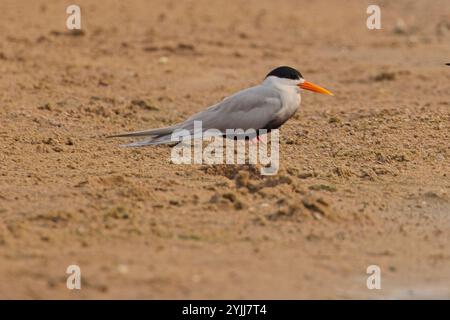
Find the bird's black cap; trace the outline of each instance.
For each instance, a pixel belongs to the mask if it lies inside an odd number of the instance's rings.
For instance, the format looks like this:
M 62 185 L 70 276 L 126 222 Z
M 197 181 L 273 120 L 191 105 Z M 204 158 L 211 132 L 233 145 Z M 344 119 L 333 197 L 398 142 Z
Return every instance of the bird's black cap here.
M 293 68 L 286 66 L 282 66 L 272 70 L 269 74 L 267 74 L 266 78 L 270 76 L 275 76 L 281 78 L 291 79 L 294 80 L 298 80 L 303 77 L 299 71 Z

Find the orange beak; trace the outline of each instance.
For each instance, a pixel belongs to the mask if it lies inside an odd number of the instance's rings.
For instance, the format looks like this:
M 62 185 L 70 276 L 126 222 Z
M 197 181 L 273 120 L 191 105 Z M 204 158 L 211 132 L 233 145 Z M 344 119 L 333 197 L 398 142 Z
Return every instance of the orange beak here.
M 328 90 L 317 85 L 312 83 L 305 80 L 303 83 L 299 84 L 299 87 L 303 89 L 313 91 L 319 93 L 325 94 L 333 96 L 334 94 Z

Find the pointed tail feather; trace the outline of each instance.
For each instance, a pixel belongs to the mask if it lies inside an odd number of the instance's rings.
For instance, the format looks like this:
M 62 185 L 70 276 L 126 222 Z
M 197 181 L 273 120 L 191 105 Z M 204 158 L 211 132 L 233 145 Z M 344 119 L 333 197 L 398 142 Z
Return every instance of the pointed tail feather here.
M 115 135 L 107 136 L 107 138 L 122 137 L 129 137 L 150 136 L 160 136 L 169 134 L 177 128 L 176 124 L 175 126 L 165 127 L 166 128 L 151 129 L 149 130 L 132 132 L 119 134 Z
M 123 147 L 139 147 L 152 145 L 167 144 L 174 143 L 172 144 L 176 144 L 180 141 L 173 141 L 171 135 L 164 135 L 166 136 L 162 136 L 141 141 L 139 141 L 123 145 L 120 146 Z

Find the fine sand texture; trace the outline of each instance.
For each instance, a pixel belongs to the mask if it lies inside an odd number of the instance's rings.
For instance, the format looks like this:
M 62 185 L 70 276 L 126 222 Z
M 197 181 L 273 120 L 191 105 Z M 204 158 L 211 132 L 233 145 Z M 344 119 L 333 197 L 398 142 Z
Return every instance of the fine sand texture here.
M 374 1 L 270 1 L 266 0 L 116 1 L 76 0 L 81 9 L 81 32 L 68 32 L 66 8 L 72 1 L 42 0 L 0 0 L 0 298 L 53 299 L 130 299 L 304 299 L 383 299 L 450 298 L 450 67 L 444 65 L 450 61 L 450 0 L 380 1 L 382 30 L 370 30 L 366 27 L 367 7 Z M 300 110 L 280 129 L 280 169 L 276 176 L 261 176 L 257 166 L 239 165 L 172 164 L 170 146 L 120 148 L 130 139 L 106 139 L 107 135 L 171 125 L 237 91 L 261 82 L 270 70 L 281 65 L 296 67 L 309 80 L 333 91 L 334 97 L 304 91 Z M 81 270 L 81 290 L 67 290 L 67 266 L 78 265 Z M 369 265 L 379 265 L 381 272 L 381 290 L 369 290 L 366 285 Z

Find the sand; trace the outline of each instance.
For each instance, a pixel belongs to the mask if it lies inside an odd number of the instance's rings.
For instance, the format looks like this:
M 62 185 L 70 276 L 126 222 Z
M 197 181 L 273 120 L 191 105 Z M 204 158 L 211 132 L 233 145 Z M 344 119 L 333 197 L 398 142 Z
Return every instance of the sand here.
M 443 65 L 450 60 L 450 2 L 446 0 L 428 1 L 378 1 L 382 11 L 382 30 L 367 30 L 366 25 L 368 1 L 247 1 L 77 1 L 82 11 L 82 32 L 75 34 L 66 31 L 66 6 L 73 3 L 51 0 L 1 0 L 0 11 L 0 298 L 54 299 L 93 298 L 207 299 L 392 298 L 450 298 L 450 68 Z M 285 64 L 298 68 L 306 79 L 334 91 L 334 97 L 305 92 L 299 112 L 281 128 L 280 169 L 276 176 L 260 176 L 252 166 L 172 165 L 168 145 L 129 150 L 118 146 L 129 140 L 105 139 L 108 134 L 169 125 L 220 100 L 233 92 L 259 83 L 272 68 Z M 66 268 L 73 263 L 81 267 L 81 290 L 66 289 Z M 366 285 L 368 265 L 378 265 L 381 270 L 381 290 L 369 290 Z

